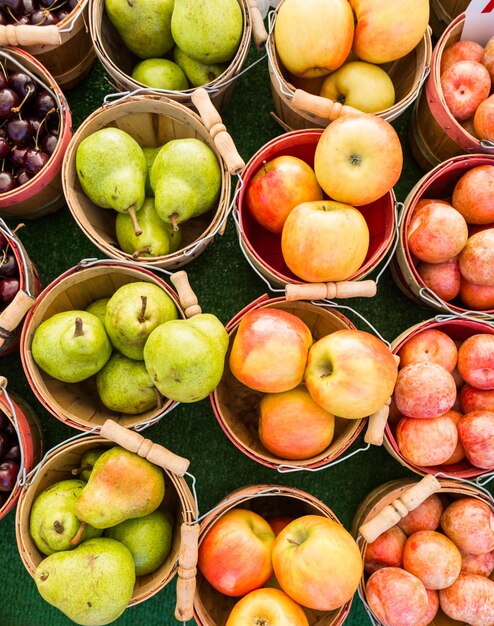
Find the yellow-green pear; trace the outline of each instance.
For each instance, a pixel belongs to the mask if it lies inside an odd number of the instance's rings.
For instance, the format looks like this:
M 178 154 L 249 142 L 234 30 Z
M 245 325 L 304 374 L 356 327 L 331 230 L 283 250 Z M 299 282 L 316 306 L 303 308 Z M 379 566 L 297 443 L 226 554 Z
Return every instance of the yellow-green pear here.
M 90 304 L 85 310 L 91 313 L 100 319 L 100 320 L 104 325 L 104 318 L 107 304 L 109 300 L 109 296 L 105 298 L 102 298 L 95 301 Z
M 173 60 L 183 71 L 191 86 L 198 87 L 209 83 L 218 78 L 228 67 L 228 63 L 213 63 L 209 64 L 201 63 L 190 57 L 176 45 L 173 50 Z
M 188 89 L 189 85 L 185 74 L 181 68 L 174 62 L 168 59 L 156 58 L 149 58 L 138 63 L 134 68 L 132 72 L 132 78 L 138 82 L 146 86 L 165 90 L 182 91 Z
M 146 161 L 147 168 L 147 172 L 145 188 L 145 192 L 146 198 L 155 196 L 150 183 L 150 172 L 155 159 L 160 150 L 162 146 L 156 147 L 144 147 L 142 148 Z

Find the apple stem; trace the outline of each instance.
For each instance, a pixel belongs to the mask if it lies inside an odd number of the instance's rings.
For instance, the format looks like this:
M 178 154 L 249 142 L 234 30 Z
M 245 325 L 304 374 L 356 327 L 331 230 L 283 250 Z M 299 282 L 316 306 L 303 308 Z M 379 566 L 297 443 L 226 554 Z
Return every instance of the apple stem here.
M 263 160 L 263 167 L 264 173 L 268 173 L 267 172 L 266 166 L 267 162 L 266 160 Z
M 149 246 L 145 246 L 133 252 L 132 257 L 132 258 L 136 259 L 143 254 L 150 254 L 151 251 Z
M 145 320 L 145 315 L 147 303 L 147 296 L 141 296 L 142 305 L 140 314 L 138 319 L 139 323 L 143 323 Z
M 172 227 L 175 232 L 179 231 L 179 227 L 177 221 L 178 214 L 177 213 L 173 213 L 175 214 L 172 214 L 170 219 L 172 226 Z
M 84 335 L 83 326 L 83 322 L 81 318 L 77 317 L 75 320 L 75 328 L 74 337 L 79 337 Z
M 291 539 L 287 539 L 288 542 L 294 545 L 298 546 L 302 545 L 300 543 L 296 541 Z
M 133 205 L 127 209 L 128 214 L 132 222 L 134 229 L 135 235 L 137 236 L 141 235 L 143 231 L 142 230 L 138 222 L 136 214 L 135 206 Z
M 53 524 L 54 529 L 58 534 L 62 534 L 64 531 L 64 527 L 57 519 Z
M 70 544 L 73 545 L 77 545 L 77 544 L 80 540 L 81 539 L 87 525 L 87 523 L 83 521 L 80 526 L 75 536 L 70 540 Z

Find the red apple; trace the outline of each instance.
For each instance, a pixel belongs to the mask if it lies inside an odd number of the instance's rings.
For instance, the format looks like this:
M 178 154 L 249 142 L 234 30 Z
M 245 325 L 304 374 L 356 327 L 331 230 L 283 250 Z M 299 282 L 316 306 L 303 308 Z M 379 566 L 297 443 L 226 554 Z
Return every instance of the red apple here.
M 465 246 L 459 255 L 459 261 L 460 271 L 464 279 L 473 284 L 494 287 L 494 228 L 490 228 L 479 232 L 469 237 Z
M 474 411 L 494 411 L 494 390 L 484 390 L 478 389 L 466 383 L 461 389 L 460 396 L 462 410 L 464 414 Z
M 450 67 L 441 74 L 440 80 L 445 102 L 454 118 L 458 120 L 464 120 L 472 116 L 480 103 L 489 96 L 491 85 L 491 81 L 489 73 L 485 67 L 479 62 L 468 60 L 463 60 L 456 63 Z
M 452 300 L 457 297 L 460 291 L 461 280 L 461 276 L 459 268 L 458 257 L 455 257 L 442 263 L 428 263 L 420 262 L 417 266 L 417 271 L 425 286 L 432 290 L 438 297 L 447 302 Z
M 232 610 L 224 626 L 259 626 L 263 625 L 276 626 L 310 626 L 303 609 L 283 592 L 277 589 L 269 588 L 265 588 L 252 591 L 239 600 Z
M 442 203 L 431 202 L 412 215 L 407 231 L 407 239 L 411 253 L 420 260 L 429 263 L 443 263 L 458 255 L 465 245 L 468 238 L 468 227 L 463 217 L 451 206 L 447 206 Z
M 367 544 L 364 555 L 364 568 L 366 573 L 371 574 L 375 571 L 384 567 L 401 567 L 403 562 L 403 551 L 407 538 L 404 532 L 398 526 L 394 526 L 384 532 L 374 541 Z
M 494 97 L 492 95 L 480 103 L 475 112 L 473 122 L 475 132 L 478 138 L 493 141 L 494 139 Z
M 310 394 L 317 404 L 333 415 L 349 419 L 359 419 L 369 415 L 381 408 L 389 398 L 393 390 L 397 374 L 397 365 L 392 353 L 384 342 L 369 333 L 357 330 L 339 330 L 318 340 L 310 349 L 305 374 L 305 381 Z
M 494 334 L 482 333 L 478 333 L 471 336 L 464 341 L 460 347 L 458 354 L 458 369 L 464 381 L 477 389 L 486 390 L 490 390 L 494 389 Z
M 219 592 L 229 596 L 240 596 L 260 587 L 269 579 L 273 572 L 271 561 L 271 553 L 275 538 L 273 531 L 266 520 L 253 511 L 238 508 L 229 510 L 219 518 L 210 529 L 205 536 L 199 547 L 198 566 L 205 579 Z
M 264 163 L 249 182 L 246 192 L 246 198 L 247 206 L 256 221 L 272 232 L 281 234 L 285 220 L 293 208 L 302 202 L 322 200 L 322 191 L 316 179 L 313 169 L 304 161 L 296 157 L 288 155 L 283 155 Z
M 456 545 L 463 552 L 474 554 L 482 554 L 494 550 L 494 514 L 487 503 L 473 497 L 465 497 L 452 502 L 444 511 L 441 517 L 441 526 L 444 532 Z
M 465 553 L 462 554 L 462 571 L 468 573 L 489 577 L 494 570 L 494 550 L 483 554 L 476 555 Z
M 311 332 L 304 322 L 296 316 L 280 309 L 270 308 L 263 308 L 250 311 L 242 318 L 234 339 L 229 360 L 231 371 L 238 380 L 250 388 L 269 393 L 283 392 L 298 386 L 302 381 L 307 360 L 307 354 L 312 342 Z
M 484 52 L 483 57 L 481 62 L 486 68 L 489 72 L 492 81 L 494 82 L 494 36 L 492 36 L 486 44 L 484 48 Z
M 261 442 L 268 451 L 282 459 L 295 460 L 308 459 L 324 451 L 330 444 L 333 438 L 335 421 L 333 416 L 316 404 L 306 389 L 302 387 L 277 394 L 267 394 L 262 398 L 259 409 L 259 437 Z
M 458 435 L 458 439 L 456 447 L 452 454 L 447 460 L 442 463 L 445 465 L 450 465 L 455 464 L 461 461 L 465 458 L 465 450 Z M 461 413 L 455 410 L 451 410 L 445 414 L 445 417 L 449 417 L 453 422 L 458 430 L 458 422 L 463 416 Z
M 272 554 L 272 559 L 275 575 L 283 590 L 294 600 L 303 606 L 317 610 L 328 611 L 339 608 L 353 597 L 363 573 L 363 564 L 359 549 L 354 539 L 342 525 L 328 518 L 316 515 L 308 515 L 296 519 L 279 534 L 275 541 Z
M 467 413 L 458 421 L 458 431 L 461 442 L 464 448 L 467 459 L 476 467 L 489 470 L 494 470 L 494 412 L 480 410 Z
M 462 278 L 460 284 L 460 290 L 459 294 L 464 305 L 470 309 L 475 310 L 486 311 L 494 308 L 494 286 L 475 285 Z
M 484 48 L 477 42 L 466 40 L 459 41 L 445 48 L 441 56 L 440 73 L 441 74 L 447 69 L 459 61 L 466 60 L 481 62 L 484 54 Z
M 417 507 L 410 512 L 398 522 L 398 525 L 408 537 L 417 531 L 428 530 L 436 530 L 439 526 L 442 513 L 444 509 L 442 502 L 438 495 L 432 494 Z
M 400 359 L 400 368 L 413 363 L 428 362 L 435 363 L 442 366 L 450 372 L 452 372 L 456 366 L 458 356 L 458 352 L 455 342 L 445 333 L 437 329 L 433 329 L 429 328 L 417 333 L 408 339 L 398 352 Z
M 455 620 L 477 626 L 491 626 L 494 622 L 494 582 L 485 577 L 467 573 L 461 573 L 455 582 L 449 587 L 439 592 L 440 604 L 441 608 L 446 615 Z
M 426 419 L 402 418 L 396 427 L 396 440 L 402 456 L 411 463 L 419 467 L 427 467 L 440 465 L 449 459 L 456 449 L 458 438 L 458 431 L 454 422 L 446 414 L 435 418 Z
M 364 263 L 369 247 L 369 230 L 363 215 L 355 208 L 346 204 L 324 200 L 315 202 L 305 202 L 295 207 L 287 217 L 282 234 L 281 245 L 283 257 L 290 270 L 301 279 L 308 282 L 322 282 L 346 280 L 352 277 Z
M 454 207 L 464 218 L 470 224 L 486 225 L 494 221 L 494 207 L 492 203 L 492 196 L 494 193 L 494 165 L 482 165 L 473 168 L 466 172 L 458 181 L 453 189 L 452 203 Z
M 417 623 L 417 626 L 429 626 L 433 624 L 433 620 L 438 612 L 439 606 L 439 595 L 437 591 L 433 590 L 427 589 L 428 605 L 428 609 L 426 614 L 422 620 Z
M 462 562 L 461 553 L 453 542 L 447 537 L 438 531 L 418 531 L 410 536 L 405 545 L 403 553 L 403 566 L 405 570 L 413 574 L 423 582 L 427 589 L 437 590 L 446 588 L 454 582 L 460 573 Z

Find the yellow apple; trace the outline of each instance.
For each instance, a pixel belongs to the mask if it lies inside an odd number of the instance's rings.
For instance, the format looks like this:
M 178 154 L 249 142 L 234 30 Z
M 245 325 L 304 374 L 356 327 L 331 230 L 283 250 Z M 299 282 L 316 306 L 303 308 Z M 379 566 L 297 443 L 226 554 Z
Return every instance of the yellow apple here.
M 271 626 L 309 626 L 309 623 L 302 608 L 298 605 L 282 591 L 274 588 L 265 588 L 252 591 L 237 602 L 230 614 L 225 626 L 256 626 L 265 624 Z
M 385 0 L 349 0 L 356 19 L 355 35 L 353 43 L 353 50 L 359 59 L 373 63 L 381 64 L 401 58 L 413 50 L 419 43 L 427 29 L 429 18 L 429 0 L 401 0 L 397 1 Z
M 395 92 L 392 80 L 384 70 L 376 65 L 358 61 L 345 64 L 325 78 L 319 95 L 358 109 L 364 112 L 371 113 L 384 110 L 392 106 L 395 102 Z
M 309 78 L 325 75 L 341 66 L 347 57 L 351 49 L 354 31 L 354 19 L 348 0 L 284 0 L 279 8 L 274 32 L 276 48 L 282 64 L 291 73 L 298 76 Z

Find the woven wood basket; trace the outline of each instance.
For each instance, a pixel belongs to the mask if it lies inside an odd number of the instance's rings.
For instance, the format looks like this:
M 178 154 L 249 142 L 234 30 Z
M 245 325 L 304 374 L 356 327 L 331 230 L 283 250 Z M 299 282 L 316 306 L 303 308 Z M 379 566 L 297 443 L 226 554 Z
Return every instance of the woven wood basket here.
M 231 186 L 229 173 L 235 173 L 243 169 L 244 164 L 217 113 L 208 100 L 207 92 L 197 89 L 195 99 L 203 113 L 204 124 L 198 115 L 180 104 L 162 96 L 148 94 L 129 97 L 125 96 L 113 103 L 109 101 L 90 115 L 80 126 L 69 144 L 64 162 L 62 175 L 64 192 L 68 206 L 77 224 L 92 242 L 108 257 L 118 260 L 135 261 L 132 255 L 121 250 L 116 239 L 115 228 L 116 211 L 101 208 L 92 203 L 80 186 L 75 165 L 76 152 L 81 141 L 94 132 L 107 127 L 116 127 L 130 134 L 141 146 L 158 147 L 171 140 L 191 137 L 201 140 L 213 150 L 220 164 L 222 178 L 220 195 L 216 207 L 200 216 L 188 220 L 179 226 L 182 231 L 182 242 L 179 250 L 171 254 L 155 257 L 138 257 L 137 262 L 153 267 L 173 269 L 184 265 L 199 255 L 212 241 L 217 232 L 223 233 L 228 212 Z
M 411 254 L 408 244 L 408 230 L 411 219 L 419 201 L 423 198 L 442 199 L 449 199 L 458 180 L 470 169 L 483 165 L 494 165 L 494 156 L 479 154 L 456 156 L 445 161 L 423 176 L 410 191 L 404 202 L 404 207 L 399 228 L 399 239 L 397 249 L 391 263 L 391 270 L 393 278 L 404 294 L 417 303 L 431 307 L 445 313 L 489 317 L 494 315 L 494 309 L 482 311 L 469 311 L 462 302 L 459 296 L 451 302 L 445 302 L 424 283 L 417 270 L 418 260 Z
M 389 122 L 394 120 L 414 102 L 418 95 L 429 70 L 432 52 L 431 32 L 429 28 L 417 47 L 404 57 L 395 61 L 381 65 L 389 75 L 395 87 L 396 101 L 393 106 L 375 113 Z M 325 128 L 331 120 L 317 115 L 316 110 L 308 112 L 294 106 L 293 99 L 296 88 L 290 81 L 288 72 L 282 65 L 276 50 L 274 34 L 271 34 L 268 40 L 267 47 L 269 61 L 268 65 L 271 85 L 271 90 L 276 114 L 271 114 L 286 131 L 308 128 Z M 283 0 L 276 10 L 269 31 L 273 33 L 274 23 Z
M 230 494 L 219 503 L 216 509 L 203 520 L 200 527 L 199 544 L 213 524 L 225 513 L 234 508 L 247 508 L 265 517 L 282 516 L 299 517 L 305 515 L 321 515 L 339 523 L 335 515 L 325 504 L 308 493 L 291 487 L 268 485 L 255 485 L 238 489 Z M 224 626 L 231 611 L 238 598 L 227 597 L 215 590 L 198 571 L 197 578 L 197 589 L 194 600 L 194 618 L 199 626 Z M 329 612 L 306 610 L 310 626 L 341 626 L 345 621 L 350 611 L 351 600 L 340 608 Z
M 298 317 L 308 326 L 315 340 L 338 330 L 356 328 L 349 320 L 335 310 L 331 310 L 306 302 L 289 302 L 282 298 L 270 298 L 263 296 L 239 312 L 226 326 L 230 336 L 230 344 L 225 360 L 225 368 L 221 382 L 211 395 L 211 400 L 214 412 L 224 432 L 237 448 L 250 458 L 262 464 L 282 471 L 284 466 L 306 468 L 322 467 L 329 464 L 341 455 L 352 444 L 364 427 L 365 420 L 347 420 L 336 417 L 335 422 L 335 431 L 332 443 L 320 454 L 302 461 L 291 461 L 277 457 L 265 449 L 258 436 L 258 409 L 259 403 L 264 394 L 246 387 L 235 378 L 228 365 L 230 352 L 241 320 L 248 312 L 256 309 L 273 308 L 286 311 Z
M 407 341 L 422 331 L 428 329 L 434 329 L 442 331 L 454 340 L 464 341 L 470 336 L 481 333 L 488 334 L 494 334 L 494 326 L 486 322 L 463 318 L 462 317 L 443 321 L 432 319 L 416 324 L 399 335 L 391 344 L 391 348 L 394 354 L 397 354 Z M 384 435 L 384 446 L 393 457 L 402 465 L 414 472 L 421 475 L 441 473 L 461 479 L 469 479 L 486 475 L 493 471 L 479 468 L 472 465 L 466 458 L 455 464 L 424 467 L 415 465 L 403 457 L 399 449 L 395 436 L 397 423 L 387 422 Z
M 111 296 L 122 285 L 139 281 L 152 283 L 163 289 L 175 303 L 180 317 L 185 318 L 185 314 L 176 293 L 169 287 L 165 281 L 146 269 L 130 264 L 121 264 L 110 261 L 83 262 L 67 271 L 51 283 L 44 289 L 27 315 L 22 331 L 20 348 L 23 367 L 29 384 L 40 403 L 55 417 L 69 426 L 82 430 L 88 430 L 101 425 L 108 419 L 116 420 L 120 425 L 130 428 L 157 421 L 177 403 L 164 398 L 162 406 L 137 415 L 118 414 L 106 408 L 99 399 L 94 376 L 79 383 L 65 383 L 52 378 L 38 367 L 32 356 L 31 349 L 32 339 L 37 328 L 43 321 L 60 312 L 70 310 L 83 310 L 92 302 L 98 299 Z
M 146 86 L 132 78 L 132 72 L 136 64 L 140 61 L 123 43 L 118 33 L 110 21 L 105 11 L 104 0 L 94 0 L 91 5 L 90 14 L 90 30 L 96 53 L 103 66 L 113 80 L 118 91 L 131 91 L 142 88 Z M 238 0 L 243 16 L 243 33 L 236 53 L 225 71 L 217 78 L 202 86 L 207 89 L 214 105 L 218 111 L 223 111 L 231 98 L 235 83 L 235 79 L 244 66 L 248 53 L 252 36 L 259 47 L 267 40 L 267 33 L 264 27 L 263 21 L 255 0 Z M 193 106 L 192 97 L 194 88 L 181 91 L 157 90 L 165 93 L 167 97 L 188 106 Z
M 25 71 L 39 84 L 50 91 L 57 102 L 60 125 L 59 138 L 54 151 L 49 160 L 39 173 L 22 186 L 0 195 L 0 216 L 10 218 L 34 219 L 56 211 L 66 204 L 62 189 L 61 174 L 62 160 L 71 137 L 71 116 L 67 101 L 53 77 L 38 60 L 20 48 L 0 48 L 0 61 L 11 71 Z
M 414 509 L 433 493 L 437 493 L 449 503 L 460 498 L 470 497 L 478 499 L 486 503 L 494 511 L 494 500 L 487 492 L 461 480 L 437 479 L 430 475 L 418 482 L 411 479 L 403 479 L 387 482 L 371 492 L 362 502 L 358 508 L 352 524 L 352 533 L 356 539 L 364 559 L 367 544 L 373 541 L 381 534 L 393 526 L 410 511 Z M 372 612 L 366 601 L 365 588 L 367 576 L 364 572 L 359 588 L 359 594 L 372 622 L 376 626 L 383 625 Z M 429 626 L 460 626 L 459 622 L 451 619 L 440 610 Z M 494 573 L 490 578 L 494 580 Z
M 85 436 L 78 441 L 67 442 L 52 450 L 44 460 L 39 471 L 32 482 L 22 489 L 16 513 L 16 539 L 21 559 L 28 573 L 33 577 L 36 568 L 45 557 L 37 548 L 30 535 L 29 526 L 31 507 L 36 497 L 45 489 L 57 482 L 73 478 L 71 470 L 79 467 L 81 458 L 86 451 L 96 447 L 110 448 L 114 446 L 105 433 L 105 436 Z M 161 505 L 172 513 L 174 521 L 171 550 L 165 561 L 156 571 L 146 575 L 137 577 L 132 598 L 127 606 L 132 606 L 144 601 L 158 592 L 171 581 L 177 572 L 179 554 L 181 545 L 181 523 L 190 523 L 195 516 L 195 507 L 194 500 L 181 471 L 178 475 L 166 467 L 167 463 L 153 458 L 152 462 L 163 467 L 165 482 L 165 495 Z M 154 448 L 160 448 L 160 460 L 162 451 L 183 462 L 183 467 L 188 467 L 188 461 L 174 455 L 160 446 L 154 444 Z M 125 440 L 129 434 L 143 439 L 139 434 L 129 432 L 123 435 L 124 441 L 121 440 L 122 434 L 116 435 L 123 447 L 127 447 Z M 135 447 L 130 446 L 131 451 L 137 452 L 138 442 Z M 107 432 L 105 424 L 102 434 Z
M 19 46 L 28 50 L 50 73 L 61 88 L 65 90 L 73 87 L 86 77 L 95 62 L 96 57 L 88 27 L 88 0 L 79 0 L 78 4 L 63 20 L 52 26 L 10 25 L 0 27 L 0 46 Z
M 429 22 L 433 33 L 436 38 L 440 37 L 446 28 L 455 18 L 466 10 L 471 0 L 430 0 L 430 18 Z
M 440 81 L 440 67 L 442 55 L 445 48 L 459 41 L 463 27 L 465 16 L 463 12 L 447 27 L 433 50 L 430 75 L 425 84 L 425 88 L 414 108 L 409 133 L 409 139 L 413 156 L 424 170 L 430 170 L 451 157 L 466 153 L 494 153 L 494 143 L 473 137 L 451 114 L 446 104 Z

